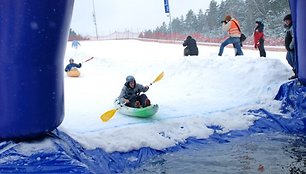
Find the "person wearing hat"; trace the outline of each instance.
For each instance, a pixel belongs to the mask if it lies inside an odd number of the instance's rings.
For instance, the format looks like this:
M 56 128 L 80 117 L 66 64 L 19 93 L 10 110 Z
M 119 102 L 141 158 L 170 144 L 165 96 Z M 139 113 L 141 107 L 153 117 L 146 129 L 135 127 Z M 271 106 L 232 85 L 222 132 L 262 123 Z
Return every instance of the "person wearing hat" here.
M 289 78 L 289 80 L 294 79 L 298 77 L 297 74 L 297 63 L 295 51 L 294 40 L 294 36 L 292 24 L 292 19 L 291 14 L 289 14 L 285 16 L 283 20 L 284 22 L 284 26 L 286 30 L 285 43 L 285 47 L 287 51 L 286 58 L 288 62 L 288 63 L 292 68 L 292 72 L 293 70 L 294 75 Z
M 241 44 L 240 40 L 241 34 L 239 22 L 235 19 L 228 15 L 229 16 L 226 16 L 224 21 L 222 21 L 223 27 L 222 25 L 223 30 L 227 31 L 229 35 L 229 38 L 228 38 L 221 44 L 218 55 L 221 56 L 222 56 L 224 49 L 228 44 L 233 44 L 235 49 L 236 49 L 236 55 L 243 55 L 242 49 L 241 48 Z
M 125 104 L 126 106 L 138 108 L 143 107 L 150 106 L 150 101 L 146 95 L 143 93 L 149 90 L 149 86 L 144 86 L 140 84 L 136 83 L 136 82 L 135 78 L 131 75 L 130 75 L 126 77 L 126 82 L 125 82 L 120 94 L 119 98 L 118 96 L 119 101 L 121 104 Z M 141 94 L 139 93 L 144 92 Z
M 187 36 L 186 40 L 183 42 L 183 46 L 187 46 L 186 47 L 184 50 L 184 56 L 189 56 L 187 55 L 194 56 L 194 55 L 198 56 L 198 49 L 197 44 L 195 39 L 190 36 Z
M 266 52 L 264 46 L 264 34 L 263 29 L 264 31 L 264 25 L 261 19 L 259 18 L 257 18 L 255 22 L 256 24 L 255 30 L 254 33 L 254 47 L 257 49 L 258 48 L 260 55 L 260 57 L 266 57 Z
M 78 64 L 74 63 L 74 59 L 70 58 L 69 60 L 69 64 L 66 66 L 65 71 L 66 72 L 67 72 L 75 68 L 81 68 L 82 64 L 80 63 Z

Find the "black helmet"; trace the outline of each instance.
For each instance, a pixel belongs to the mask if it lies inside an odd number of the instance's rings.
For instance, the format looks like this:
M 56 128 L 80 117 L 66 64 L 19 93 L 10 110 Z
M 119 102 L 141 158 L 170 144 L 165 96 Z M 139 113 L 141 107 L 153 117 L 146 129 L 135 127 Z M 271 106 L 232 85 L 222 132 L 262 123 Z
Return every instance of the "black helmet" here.
M 292 21 L 292 17 L 291 14 L 287 14 L 284 18 L 283 21 L 288 20 Z
M 135 80 L 135 78 L 131 75 L 130 75 L 126 77 L 126 82 L 136 81 Z
M 255 21 L 255 23 L 262 23 L 263 20 L 261 18 L 257 18 Z
M 74 61 L 74 59 L 70 58 L 69 61 L 71 63 L 75 62 Z

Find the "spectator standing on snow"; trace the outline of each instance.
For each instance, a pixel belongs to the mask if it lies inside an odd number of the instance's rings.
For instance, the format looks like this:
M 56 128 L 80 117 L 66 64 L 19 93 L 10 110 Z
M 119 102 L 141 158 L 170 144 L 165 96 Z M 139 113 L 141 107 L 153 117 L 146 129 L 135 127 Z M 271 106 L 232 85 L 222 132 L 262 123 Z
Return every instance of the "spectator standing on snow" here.
M 294 79 L 298 77 L 297 74 L 297 63 L 295 51 L 294 40 L 294 36 L 292 24 L 292 19 L 291 14 L 289 14 L 285 16 L 283 20 L 284 22 L 284 26 L 286 29 L 285 43 L 285 47 L 287 51 L 286 58 L 289 64 L 292 68 L 292 70 L 294 73 L 294 75 L 289 78 L 289 80 Z
M 258 48 L 260 55 L 260 57 L 266 57 L 266 52 L 264 46 L 264 34 L 263 29 L 264 31 L 264 25 L 261 19 L 257 18 L 259 19 L 256 19 L 255 24 L 256 22 L 256 25 L 254 33 L 254 47 L 257 49 Z
M 235 52 L 236 50 L 236 55 L 243 55 L 242 49 L 241 48 L 241 44 L 240 40 L 241 34 L 239 22 L 235 19 L 228 15 L 229 16 L 226 16 L 224 21 L 221 21 L 223 26 L 222 25 L 223 30 L 228 32 L 229 36 L 229 38 L 228 38 L 221 44 L 218 55 L 221 56 L 222 56 L 225 46 L 227 46 L 229 44 L 233 44 L 234 46 Z
M 187 47 L 184 50 L 184 56 L 188 56 L 188 55 L 192 56 L 196 55 L 194 56 L 198 56 L 198 49 L 197 44 L 195 39 L 190 36 L 187 36 L 186 40 L 184 41 L 183 46 Z

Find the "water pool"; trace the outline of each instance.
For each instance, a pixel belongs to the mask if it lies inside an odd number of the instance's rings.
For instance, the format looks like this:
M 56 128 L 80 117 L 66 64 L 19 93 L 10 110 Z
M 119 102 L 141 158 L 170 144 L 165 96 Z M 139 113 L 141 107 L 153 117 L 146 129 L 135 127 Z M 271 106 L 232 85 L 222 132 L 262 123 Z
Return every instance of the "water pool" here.
M 272 174 L 295 173 L 306 174 L 306 136 L 296 136 L 280 133 L 274 133 L 264 134 L 258 133 L 248 136 L 231 139 L 229 143 L 215 143 L 195 144 L 189 145 L 184 149 L 179 151 L 166 153 L 152 158 L 141 165 L 139 168 L 126 170 L 125 173 L 146 174 L 201 174 L 212 173 L 225 174 L 229 173 L 242 174 L 265 173 Z

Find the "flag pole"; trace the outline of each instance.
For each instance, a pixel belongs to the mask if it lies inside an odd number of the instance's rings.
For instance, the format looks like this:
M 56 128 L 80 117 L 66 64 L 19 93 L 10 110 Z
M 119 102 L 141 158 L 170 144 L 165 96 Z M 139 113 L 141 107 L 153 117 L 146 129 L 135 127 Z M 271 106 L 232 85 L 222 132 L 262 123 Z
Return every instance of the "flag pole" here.
M 172 42 L 172 24 L 171 17 L 171 13 L 169 11 L 169 21 L 170 19 L 169 23 L 170 35 L 170 39 Z
M 169 23 L 170 36 L 170 40 L 172 40 L 172 29 L 171 20 L 171 16 L 169 4 L 169 0 L 164 0 L 165 13 L 168 13 L 168 16 L 170 20 Z
M 95 26 L 96 36 L 97 41 L 99 39 L 98 36 L 98 32 L 96 19 L 95 8 L 94 0 L 92 0 L 93 6 L 93 21 Z

